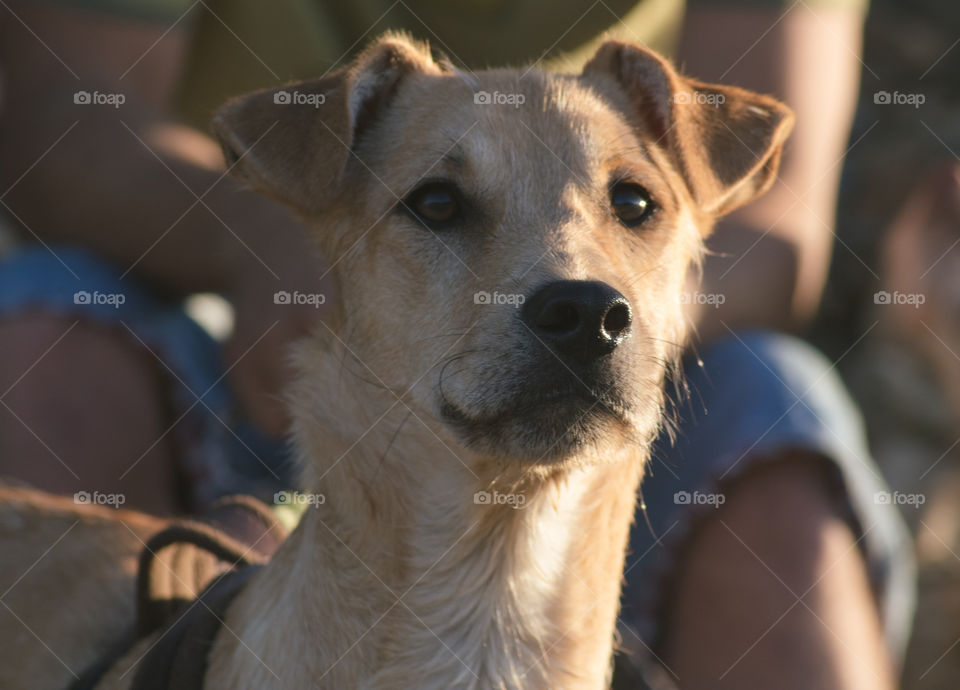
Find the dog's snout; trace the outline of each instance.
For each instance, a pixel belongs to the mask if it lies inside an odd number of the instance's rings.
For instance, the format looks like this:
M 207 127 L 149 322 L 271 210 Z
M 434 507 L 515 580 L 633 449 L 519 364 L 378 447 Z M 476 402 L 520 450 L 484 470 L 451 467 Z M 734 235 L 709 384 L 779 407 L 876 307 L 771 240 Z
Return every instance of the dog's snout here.
M 599 281 L 581 281 L 565 280 L 550 283 L 541 288 L 525 303 L 523 317 L 527 324 L 536 335 L 563 355 L 586 359 L 593 359 L 610 353 L 628 336 L 632 318 L 629 302 L 622 294 L 607 284 Z

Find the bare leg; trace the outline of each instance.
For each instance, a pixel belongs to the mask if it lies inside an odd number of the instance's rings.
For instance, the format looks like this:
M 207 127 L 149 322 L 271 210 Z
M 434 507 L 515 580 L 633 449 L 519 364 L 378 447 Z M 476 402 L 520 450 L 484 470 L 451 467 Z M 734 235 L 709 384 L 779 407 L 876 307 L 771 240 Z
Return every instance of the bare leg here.
M 178 504 L 175 493 L 176 475 L 169 436 L 163 436 L 171 420 L 164 410 L 160 379 L 153 362 L 122 336 L 100 327 L 52 315 L 32 314 L 0 321 L 0 476 L 15 477 L 43 490 L 70 494 L 81 491 L 124 494 L 125 506 L 159 514 L 174 512 Z
M 756 470 L 736 483 L 726 495 L 727 501 L 695 536 L 679 575 L 666 644 L 666 661 L 679 677 L 683 690 L 738 688 L 818 689 L 893 688 L 895 683 L 862 558 L 852 533 L 828 498 L 820 458 L 796 452 L 789 457 Z

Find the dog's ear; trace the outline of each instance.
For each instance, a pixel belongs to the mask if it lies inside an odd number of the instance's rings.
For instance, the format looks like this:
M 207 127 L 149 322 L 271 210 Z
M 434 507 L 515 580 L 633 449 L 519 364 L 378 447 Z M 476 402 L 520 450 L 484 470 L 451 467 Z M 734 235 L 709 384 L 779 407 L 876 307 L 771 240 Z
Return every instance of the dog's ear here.
M 213 120 L 213 130 L 223 149 L 226 161 L 231 171 L 255 189 L 276 200 L 308 213 L 321 212 L 336 194 L 339 181 L 353 151 L 365 131 L 382 115 L 403 79 L 414 72 L 440 72 L 425 44 L 416 43 L 402 35 L 390 34 L 375 42 L 348 66 L 326 77 L 256 92 L 233 99 L 218 109 Z
M 775 179 L 783 145 L 793 126 L 793 113 L 776 99 L 734 87 L 699 82 L 679 75 L 665 59 L 640 46 L 610 40 L 603 44 L 584 69 L 584 75 L 604 74 L 613 78 L 629 99 L 635 115 L 639 117 L 658 143 L 670 153 L 694 199 L 705 212 L 716 217 L 729 212 L 767 190 Z

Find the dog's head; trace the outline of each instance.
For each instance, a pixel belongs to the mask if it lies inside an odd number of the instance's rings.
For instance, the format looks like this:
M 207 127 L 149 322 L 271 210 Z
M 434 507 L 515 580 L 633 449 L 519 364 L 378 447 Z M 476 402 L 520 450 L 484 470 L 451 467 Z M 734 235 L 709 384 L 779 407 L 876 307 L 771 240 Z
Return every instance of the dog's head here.
M 485 455 L 539 465 L 554 464 L 606 441 L 649 440 L 658 425 L 664 374 L 684 341 L 681 296 L 689 266 L 699 259 L 702 240 L 714 218 L 751 199 L 771 184 L 793 116 L 778 101 L 738 89 L 701 83 L 679 76 L 665 60 L 638 46 L 606 42 L 578 76 L 510 70 L 467 73 L 434 61 L 424 46 L 389 35 L 362 53 L 348 68 L 321 79 L 248 95 L 223 106 L 214 126 L 235 171 L 253 187 L 292 207 L 309 222 L 341 285 L 340 315 L 329 347 L 360 361 L 359 371 L 375 385 L 358 384 L 357 397 L 385 385 L 452 442 Z

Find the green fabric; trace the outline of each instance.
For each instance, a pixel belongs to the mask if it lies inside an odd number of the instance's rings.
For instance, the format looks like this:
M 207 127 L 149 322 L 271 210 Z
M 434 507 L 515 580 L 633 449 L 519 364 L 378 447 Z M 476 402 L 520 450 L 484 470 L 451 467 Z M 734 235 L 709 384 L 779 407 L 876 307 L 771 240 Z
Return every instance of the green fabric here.
M 206 131 L 213 110 L 231 96 L 297 79 L 315 77 L 340 66 L 369 41 L 389 29 L 406 30 L 463 66 L 473 69 L 495 66 L 527 64 L 542 58 L 553 69 L 576 69 L 591 55 L 603 37 L 614 37 L 645 44 L 670 55 L 680 31 L 685 0 L 606 0 L 593 6 L 580 0 L 406 0 L 397 3 L 392 0 L 273 0 L 206 0 L 210 10 L 201 13 L 178 98 L 178 113 L 190 124 Z
M 58 4 L 171 23 L 183 20 L 184 14 L 197 3 L 188 20 L 194 27 L 194 39 L 178 92 L 176 112 L 186 122 L 206 132 L 213 110 L 231 96 L 293 80 L 316 77 L 342 64 L 374 37 L 389 29 L 402 29 L 429 41 L 436 51 L 445 53 L 456 63 L 474 69 L 495 65 L 520 65 L 543 59 L 545 65 L 555 69 L 577 69 L 593 52 L 602 40 L 609 37 L 643 43 L 669 56 L 674 52 L 686 4 L 702 6 L 789 8 L 798 0 L 609 0 L 591 5 L 581 0 L 287 0 L 177 0 L 51 0 Z M 802 0 L 811 7 L 844 7 L 865 11 L 870 0 Z
M 75 8 L 113 14 L 152 21 L 159 23 L 171 24 L 180 19 L 194 4 L 196 0 L 47 0 L 53 3 Z

